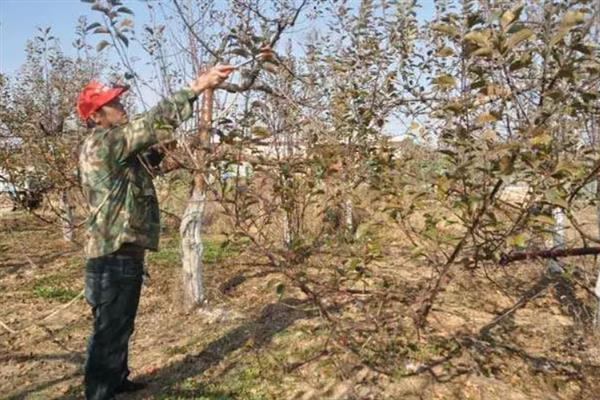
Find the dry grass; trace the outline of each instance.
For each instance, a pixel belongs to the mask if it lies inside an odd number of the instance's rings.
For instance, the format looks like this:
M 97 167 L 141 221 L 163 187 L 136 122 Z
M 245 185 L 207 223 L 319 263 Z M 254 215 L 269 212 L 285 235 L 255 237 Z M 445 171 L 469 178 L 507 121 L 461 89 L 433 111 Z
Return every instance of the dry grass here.
M 161 251 L 147 257 L 152 280 L 144 289 L 130 356 L 134 377 L 151 380 L 150 387 L 142 393 L 122 398 L 199 399 L 594 399 L 600 388 L 600 352 L 597 339 L 588 329 L 590 321 L 585 315 L 592 303 L 588 294 L 578 286 L 560 284 L 571 281 L 543 280 L 543 263 L 520 264 L 503 269 L 479 270 L 469 273 L 456 269 L 455 277 L 432 311 L 430 327 L 418 339 L 411 325 L 411 308 L 420 289 L 429 281 L 431 272 L 391 246 L 372 268 L 378 279 L 365 281 L 365 289 L 380 289 L 381 276 L 390 284 L 382 314 L 394 320 L 394 332 L 375 331 L 360 358 L 334 342 L 327 354 L 319 354 L 331 332 L 304 296 L 293 288 L 288 288 L 281 299 L 275 289 L 285 278 L 259 265 L 264 261 L 239 251 L 214 256 L 205 270 L 210 303 L 203 311 L 186 314 L 179 309 L 179 272 L 177 231 L 168 229 L 163 237 Z M 0 218 L 0 294 L 2 301 L 0 320 L 18 334 L 0 331 L 0 398 L 81 398 L 81 366 L 91 321 L 88 306 L 80 299 L 44 322 L 43 317 L 65 303 L 61 296 L 40 296 L 35 287 L 57 287 L 77 293 L 83 286 L 83 261 L 78 248 L 61 242 L 60 232 L 27 215 L 13 212 Z M 342 323 L 359 322 L 368 329 L 369 311 L 359 297 L 333 315 Z M 360 364 L 370 356 L 387 359 L 394 373 L 385 376 Z M 538 283 L 539 294 L 493 326 L 488 326 Z M 575 277 L 595 272 L 592 260 L 588 259 L 572 260 Z M 421 365 L 446 357 L 452 351 L 455 355 L 417 376 L 406 376 Z M 223 236 L 212 234 L 207 243 L 215 250 Z

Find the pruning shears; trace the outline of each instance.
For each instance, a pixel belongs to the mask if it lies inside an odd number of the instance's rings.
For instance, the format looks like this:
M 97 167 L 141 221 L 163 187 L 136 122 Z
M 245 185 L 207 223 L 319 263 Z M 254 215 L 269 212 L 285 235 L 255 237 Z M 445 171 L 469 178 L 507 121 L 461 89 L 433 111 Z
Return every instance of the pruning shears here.
M 234 66 L 235 69 L 238 69 L 254 61 L 265 61 L 269 60 L 273 58 L 273 52 L 270 46 L 268 45 L 264 45 L 266 46 L 261 47 L 258 55 L 235 65 Z

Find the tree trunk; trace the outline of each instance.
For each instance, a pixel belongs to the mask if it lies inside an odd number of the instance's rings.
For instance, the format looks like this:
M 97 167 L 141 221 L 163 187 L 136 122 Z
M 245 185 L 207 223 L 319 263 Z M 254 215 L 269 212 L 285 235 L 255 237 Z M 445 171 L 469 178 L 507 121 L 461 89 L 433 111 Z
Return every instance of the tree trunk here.
M 203 264 L 202 260 L 203 248 L 201 232 L 203 215 L 205 204 L 205 180 L 206 156 L 204 148 L 208 147 L 209 143 L 212 120 L 213 98 L 213 90 L 205 90 L 203 98 L 199 134 L 202 145 L 196 152 L 197 164 L 202 169 L 194 175 L 192 191 L 183 216 L 180 228 L 182 254 L 183 282 L 183 301 L 185 309 L 189 310 L 201 306 L 205 299 L 203 280 Z
M 344 216 L 345 226 L 348 233 L 351 234 L 354 232 L 355 226 L 354 228 L 353 217 L 353 205 L 352 200 L 349 198 L 344 201 L 344 206 L 343 204 L 344 210 Z
M 565 240 L 565 217 L 564 213 L 562 209 L 557 207 L 553 209 L 552 213 L 554 222 L 552 238 L 552 243 L 550 247 L 554 249 L 560 249 L 564 248 Z M 553 273 L 562 273 L 563 269 L 559 262 L 555 258 L 549 259 L 547 264 L 548 272 Z
M 594 292 L 596 296 L 596 311 L 594 321 L 594 325 L 596 330 L 600 330 L 600 269 L 597 265 L 598 270 L 595 288 Z M 600 176 L 596 180 L 596 194 L 596 206 L 598 234 L 600 235 Z
M 61 194 L 60 201 L 60 209 L 62 212 L 62 223 L 63 239 L 68 242 L 72 242 L 74 238 L 73 208 L 69 200 L 68 193 L 65 189 Z
M 203 272 L 203 265 L 202 261 L 203 247 L 201 233 L 202 223 L 202 219 L 205 203 L 205 197 L 204 188 L 196 184 L 196 179 L 194 179 L 194 185 L 181 222 L 180 228 L 182 255 L 183 281 L 183 302 L 185 310 L 190 310 L 201 305 L 204 301 Z
M 594 292 L 596 296 L 596 311 L 594 321 L 594 326 L 596 330 L 600 330 L 600 267 L 596 261 L 596 267 L 598 270 L 596 283 Z M 600 143 L 600 119 L 597 115 L 593 115 L 590 119 L 590 124 L 591 140 L 597 150 Z M 600 38 L 600 13 L 598 12 L 600 8 L 600 2 L 596 1 L 595 10 L 595 19 L 592 26 L 593 31 L 592 35 L 597 43 Z M 595 195 L 597 219 L 598 233 L 600 236 L 600 177 L 597 177 L 596 182 Z
M 283 242 L 285 248 L 290 248 L 292 243 L 292 234 L 291 219 L 289 216 L 289 212 L 285 211 L 283 215 Z

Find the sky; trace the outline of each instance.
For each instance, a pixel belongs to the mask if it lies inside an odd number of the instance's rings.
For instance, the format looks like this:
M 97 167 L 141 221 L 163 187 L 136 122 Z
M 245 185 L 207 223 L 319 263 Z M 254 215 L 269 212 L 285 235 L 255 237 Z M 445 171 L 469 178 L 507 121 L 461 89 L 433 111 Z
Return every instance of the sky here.
M 0 0 L 0 73 L 10 76 L 15 76 L 19 68 L 26 61 L 26 43 L 36 35 L 38 27 L 51 27 L 52 35 L 58 38 L 63 52 L 68 56 L 75 56 L 75 50 L 72 44 L 75 38 L 75 30 L 80 16 L 86 16 L 89 23 L 98 21 L 98 12 L 90 9 L 91 5 L 80 0 Z M 152 4 L 154 0 L 122 0 L 123 5 L 131 9 L 134 13 L 135 29 L 139 32 L 145 24 L 149 23 L 148 3 Z M 148 76 L 151 72 L 150 67 L 145 64 L 146 54 L 134 45 L 130 45 L 129 56 L 139 56 L 143 61 L 136 63 L 135 69 L 141 76 Z M 419 0 L 418 19 L 422 21 L 430 18 L 434 9 L 434 0 Z M 303 35 L 316 27 L 313 22 L 300 19 L 296 25 L 290 31 L 290 35 Z M 142 105 L 143 109 L 147 108 L 147 103 L 153 103 L 159 98 L 157 93 L 151 91 L 143 86 L 139 97 L 145 100 Z M 359 6 L 361 0 L 348 0 L 349 5 Z M 98 39 L 90 36 L 90 44 L 95 44 Z M 109 51 L 107 55 L 116 59 L 114 52 Z M 222 2 L 225 7 L 228 0 L 216 0 Z
M 26 55 L 25 50 L 26 42 L 35 36 L 38 27 L 51 27 L 54 35 L 59 39 L 61 47 L 67 55 L 75 51 L 71 45 L 75 37 L 75 30 L 79 16 L 83 15 L 87 16 L 89 21 L 98 19 L 98 13 L 91 10 L 89 3 L 84 3 L 79 0 L 0 0 L 0 72 L 12 75 L 24 63 Z M 136 23 L 142 24 L 147 22 L 146 6 L 139 0 L 125 0 L 124 4 L 136 13 Z
M 80 15 L 87 16 L 89 21 L 95 21 L 99 14 L 91 10 L 89 3 L 84 3 L 79 0 L 0 0 L 0 73 L 11 75 L 15 73 L 25 60 L 25 46 L 27 41 L 35 36 L 38 27 L 52 27 L 53 34 L 59 39 L 63 51 L 68 55 L 74 51 L 71 45 L 75 37 L 75 28 Z M 144 0 L 122 0 L 124 4 L 135 12 L 135 22 L 138 28 L 148 22 L 148 14 Z M 433 12 L 433 0 L 421 0 L 420 18 L 428 18 Z M 360 0 L 355 0 L 357 5 Z

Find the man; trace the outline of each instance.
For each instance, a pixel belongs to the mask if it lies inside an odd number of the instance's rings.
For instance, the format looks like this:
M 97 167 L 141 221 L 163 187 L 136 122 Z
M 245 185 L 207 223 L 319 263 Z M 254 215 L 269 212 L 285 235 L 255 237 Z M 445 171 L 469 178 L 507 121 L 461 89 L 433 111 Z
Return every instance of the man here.
M 85 296 L 92 309 L 94 319 L 93 330 L 88 343 L 84 382 L 86 399 L 91 400 L 114 399 L 114 394 L 141 389 L 146 385 L 128 380 L 128 343 L 133 330 L 141 289 L 145 249 L 157 250 L 159 237 L 159 209 L 151 175 L 141 155 L 153 145 L 172 138 L 173 130 L 192 115 L 194 101 L 202 91 L 214 88 L 227 79 L 235 67 L 228 65 L 218 65 L 201 74 L 185 88 L 166 99 L 149 111 L 129 121 L 119 98 L 126 88 L 109 88 L 97 82 L 90 82 L 79 95 L 77 109 L 80 116 L 93 130 L 83 143 L 80 155 L 80 173 L 82 186 L 90 210 L 85 251 L 87 259 L 85 278 Z

